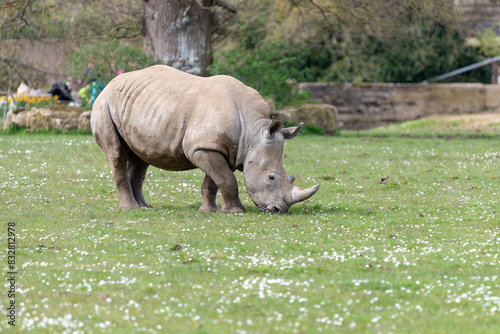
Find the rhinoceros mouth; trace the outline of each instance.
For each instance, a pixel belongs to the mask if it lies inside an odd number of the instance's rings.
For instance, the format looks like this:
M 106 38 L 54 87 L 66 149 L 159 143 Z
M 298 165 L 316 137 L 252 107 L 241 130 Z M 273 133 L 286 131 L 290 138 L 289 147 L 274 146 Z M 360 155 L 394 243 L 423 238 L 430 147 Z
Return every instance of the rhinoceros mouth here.
M 259 205 L 258 207 L 261 212 L 270 213 L 284 213 L 288 211 L 289 207 L 285 204 L 262 204 L 264 205 Z

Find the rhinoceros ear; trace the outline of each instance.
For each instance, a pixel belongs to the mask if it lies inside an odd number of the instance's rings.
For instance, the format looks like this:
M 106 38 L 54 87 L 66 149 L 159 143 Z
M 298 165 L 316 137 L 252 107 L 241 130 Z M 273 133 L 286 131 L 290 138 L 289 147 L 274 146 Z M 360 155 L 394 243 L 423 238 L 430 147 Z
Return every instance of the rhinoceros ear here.
M 298 126 L 281 129 L 281 132 L 286 140 L 291 139 L 292 139 L 299 133 L 303 126 L 303 125 L 302 121 Z
M 267 132 L 268 132 L 268 136 L 269 138 L 274 136 L 274 134 L 282 129 L 283 125 L 283 124 L 281 121 L 281 120 L 273 118 L 272 122 L 269 126 Z

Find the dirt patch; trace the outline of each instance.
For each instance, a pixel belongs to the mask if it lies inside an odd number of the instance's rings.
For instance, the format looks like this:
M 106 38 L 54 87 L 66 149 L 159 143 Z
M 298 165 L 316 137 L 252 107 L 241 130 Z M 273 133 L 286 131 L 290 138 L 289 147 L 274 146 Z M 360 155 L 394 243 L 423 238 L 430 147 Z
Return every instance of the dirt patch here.
M 456 129 L 471 131 L 479 131 L 488 130 L 494 128 L 500 128 L 500 110 L 495 112 L 488 112 L 477 114 L 455 115 L 437 115 L 428 118 L 433 119 L 440 119 L 447 123 L 447 126 L 452 127 Z

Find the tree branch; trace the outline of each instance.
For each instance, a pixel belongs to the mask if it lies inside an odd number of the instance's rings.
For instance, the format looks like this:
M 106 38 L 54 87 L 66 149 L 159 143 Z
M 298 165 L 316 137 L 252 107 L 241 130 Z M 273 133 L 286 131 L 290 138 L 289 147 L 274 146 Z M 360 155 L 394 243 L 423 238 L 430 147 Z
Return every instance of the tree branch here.
M 324 21 L 326 22 L 328 27 L 331 29 L 332 25 L 328 19 L 324 10 L 312 0 L 309 0 L 309 1 L 312 5 L 318 9 L 323 17 Z
M 206 9 L 210 9 L 210 7 L 214 6 L 218 6 L 223 8 L 232 13 L 237 13 L 237 12 L 236 8 L 232 5 L 228 3 L 223 0 L 212 0 L 207 7 L 202 2 L 202 0 L 194 0 L 201 8 Z
M 213 5 L 221 7 L 225 9 L 234 14 L 238 13 L 237 12 L 236 8 L 232 5 L 222 0 L 215 0 L 213 3 Z

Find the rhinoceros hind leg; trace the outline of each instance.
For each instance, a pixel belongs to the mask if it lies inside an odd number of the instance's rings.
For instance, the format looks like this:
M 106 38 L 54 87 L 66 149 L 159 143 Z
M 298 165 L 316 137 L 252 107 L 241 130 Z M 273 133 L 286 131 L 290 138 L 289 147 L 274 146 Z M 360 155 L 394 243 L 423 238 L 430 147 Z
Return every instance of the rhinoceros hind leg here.
M 208 175 L 206 175 L 203 182 L 201 191 L 202 197 L 202 206 L 198 209 L 203 212 L 213 212 L 220 211 L 216 204 L 216 196 L 218 189 L 217 185 L 214 182 Z
M 120 209 L 130 209 L 135 208 L 139 206 L 137 202 L 134 197 L 131 185 L 130 180 L 127 173 L 127 167 L 128 147 L 121 147 L 119 150 L 119 154 L 112 157 L 108 157 L 109 163 L 110 163 L 116 185 L 119 193 L 120 199 Z
M 109 105 L 102 101 L 94 103 L 91 120 L 91 126 L 94 138 L 103 151 L 111 167 L 115 183 L 119 192 L 121 209 L 131 209 L 139 206 L 133 195 L 131 184 L 128 175 L 127 165 L 129 154 L 131 150 L 119 134 L 110 114 Z
M 128 174 L 128 178 L 130 182 L 133 195 L 136 201 L 139 206 L 149 208 L 153 207 L 146 202 L 143 193 L 142 188 L 146 173 L 149 165 L 138 157 L 134 152 L 130 150 L 129 153 L 127 165 Z
M 221 211 L 228 213 L 244 212 L 245 211 L 244 207 L 239 198 L 238 193 L 238 187 L 236 178 L 228 165 L 224 156 L 217 152 L 213 151 L 209 151 L 197 150 L 191 157 L 191 162 L 203 171 L 221 191 L 222 199 Z M 207 197 L 210 198 L 211 195 Z

